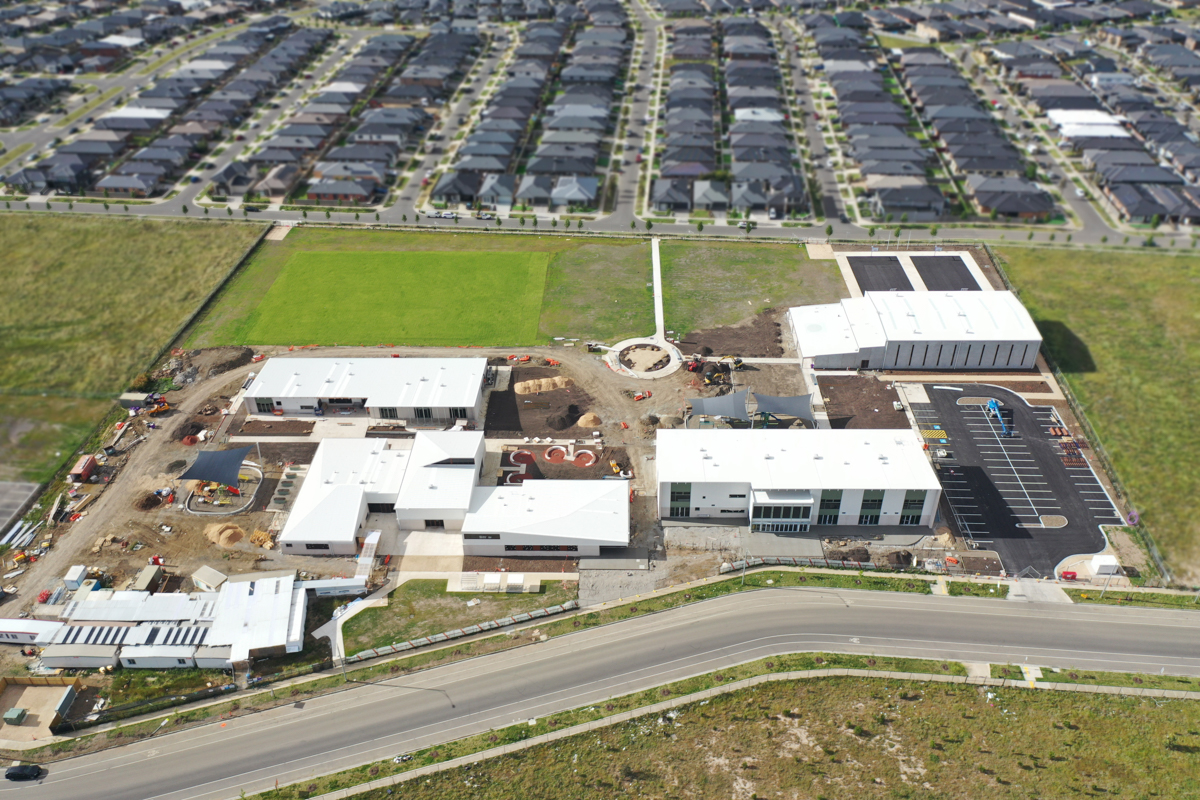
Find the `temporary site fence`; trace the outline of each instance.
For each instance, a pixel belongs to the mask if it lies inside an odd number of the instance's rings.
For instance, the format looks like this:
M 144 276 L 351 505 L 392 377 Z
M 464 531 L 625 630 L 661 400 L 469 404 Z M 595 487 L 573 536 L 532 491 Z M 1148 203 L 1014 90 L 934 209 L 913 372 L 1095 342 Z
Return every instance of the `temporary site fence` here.
M 480 633 L 499 629 L 562 613 L 579 608 L 578 601 L 572 600 L 562 604 L 515 615 L 437 634 L 391 645 L 362 651 L 345 659 L 345 664 L 355 663 L 372 658 L 404 652 Z

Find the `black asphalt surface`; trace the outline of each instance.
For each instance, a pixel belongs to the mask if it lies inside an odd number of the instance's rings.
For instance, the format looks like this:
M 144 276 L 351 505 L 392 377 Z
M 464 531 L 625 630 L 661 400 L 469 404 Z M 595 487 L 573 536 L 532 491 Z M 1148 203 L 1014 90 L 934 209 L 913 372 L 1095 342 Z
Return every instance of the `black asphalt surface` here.
M 897 257 L 893 256 L 850 256 L 847 260 L 862 292 L 875 291 L 912 291 L 913 287 Z
M 979 284 L 959 255 L 952 256 L 912 256 L 911 260 L 928 291 L 954 291 L 963 290 L 976 291 L 980 290 Z
M 1098 553 L 1106 547 L 1100 524 L 1119 524 L 1120 518 L 1089 467 L 1067 467 L 1061 445 L 1049 435 L 1048 428 L 1061 424 L 1051 407 L 1029 407 L 1020 397 L 1006 390 L 979 385 L 961 386 L 962 392 L 924 386 L 932 403 L 912 406 L 923 431 L 939 426 L 947 432 L 947 443 L 930 445 L 948 450 L 949 458 L 940 460 L 939 478 L 960 532 L 983 549 L 996 551 L 1010 575 L 1031 568 L 1040 576 L 1051 576 L 1061 560 L 1072 555 Z M 1012 410 L 1015 434 L 1012 438 L 1002 437 L 999 423 L 981 405 L 957 405 L 963 397 L 996 398 L 1005 410 Z M 1042 516 L 1064 516 L 1068 523 L 1062 528 L 1021 527 L 1040 524 Z

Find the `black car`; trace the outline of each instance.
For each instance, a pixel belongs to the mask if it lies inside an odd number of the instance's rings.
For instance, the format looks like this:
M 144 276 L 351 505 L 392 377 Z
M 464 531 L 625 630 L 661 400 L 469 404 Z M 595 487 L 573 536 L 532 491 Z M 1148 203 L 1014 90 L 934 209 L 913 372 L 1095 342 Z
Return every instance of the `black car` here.
M 7 767 L 5 774 L 6 779 L 12 781 L 17 781 L 38 780 L 42 775 L 42 770 L 41 766 L 30 764 Z
M 849 219 L 846 214 L 842 213 L 843 214 L 839 214 L 839 221 L 844 224 L 849 223 Z

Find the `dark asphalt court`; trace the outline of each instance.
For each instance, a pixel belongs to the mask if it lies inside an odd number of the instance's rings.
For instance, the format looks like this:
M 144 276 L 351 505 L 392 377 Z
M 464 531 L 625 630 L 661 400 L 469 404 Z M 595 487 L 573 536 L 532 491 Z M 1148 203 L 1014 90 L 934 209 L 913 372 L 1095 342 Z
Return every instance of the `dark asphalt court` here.
M 956 291 L 961 290 L 980 291 L 979 284 L 959 255 L 949 255 L 947 256 L 912 256 L 911 260 L 928 291 Z
M 1017 395 L 995 387 L 964 385 L 961 392 L 924 386 L 932 403 L 912 405 L 922 431 L 940 426 L 946 433 L 947 444 L 929 444 L 949 451 L 949 458 L 941 460 L 939 477 L 959 531 L 983 548 L 996 551 L 1010 575 L 1031 567 L 1040 576 L 1051 576 L 1057 564 L 1070 555 L 1098 553 L 1106 544 L 1098 525 L 1120 523 L 1113 505 L 1087 465 L 1068 467 L 1059 443 L 1048 435 L 1048 427 L 1061 424 L 1051 407 L 1030 407 Z M 959 398 L 996 398 L 1005 410 L 1011 410 L 1016 434 L 1011 438 L 1001 437 L 999 424 L 983 405 L 958 405 Z M 1063 516 L 1068 524 L 1057 528 L 1029 528 L 1020 525 L 1039 524 L 1042 516 Z
M 913 287 L 898 259 L 894 256 L 850 256 L 847 260 L 862 292 L 875 291 L 912 291 Z

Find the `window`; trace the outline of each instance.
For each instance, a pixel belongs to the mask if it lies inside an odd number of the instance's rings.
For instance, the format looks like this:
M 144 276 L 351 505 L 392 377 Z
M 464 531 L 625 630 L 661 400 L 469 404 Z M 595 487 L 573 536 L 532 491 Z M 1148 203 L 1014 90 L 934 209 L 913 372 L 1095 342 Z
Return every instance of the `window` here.
M 467 419 L 468 417 L 467 408 L 462 407 L 449 408 L 451 418 L 456 419 Z
M 577 552 L 579 547 L 572 545 L 505 545 L 505 551 L 512 552 Z
M 752 518 L 759 519 L 808 519 L 810 515 L 810 508 L 807 506 L 756 506 L 753 511 Z
M 301 405 L 300 408 L 302 410 L 314 410 L 314 406 L 310 405 Z
M 182 658 L 177 658 L 177 664 L 186 666 L 187 664 L 187 660 Z
M 927 492 L 924 490 L 911 490 L 906 491 L 903 506 L 903 511 L 915 511 L 919 512 L 923 509 Z
M 904 515 L 902 514 L 899 519 L 899 525 L 920 525 L 920 515 Z
M 426 529 L 445 529 L 444 520 L 437 519 L 439 520 L 426 520 L 424 521 Z
M 256 410 L 260 413 L 270 413 L 273 409 L 273 401 L 269 399 L 258 399 L 256 402 Z
M 884 497 L 884 490 L 868 490 L 863 492 L 863 497 L 860 509 L 864 512 L 881 510 Z
M 817 518 L 817 525 L 838 525 L 838 514 L 834 513 L 835 514 L 819 514 Z
M 745 494 L 730 494 L 729 497 L 731 499 L 744 499 L 748 496 Z
M 867 526 L 872 525 L 879 525 L 880 517 L 878 514 L 864 513 L 859 516 L 858 524 Z
M 463 535 L 464 540 L 500 540 L 500 534 L 475 533 L 468 533 Z
M 795 522 L 772 522 L 770 523 L 755 523 L 751 526 L 753 531 L 776 533 L 783 533 L 806 532 L 809 525 Z
M 725 514 L 744 514 L 746 510 L 742 509 L 721 509 L 718 513 Z
M 670 510 L 670 516 L 677 517 L 690 517 L 691 509 L 685 506 L 677 507 L 672 506 Z
M 293 547 L 293 543 L 286 543 L 283 545 L 287 548 L 291 548 Z
M 820 509 L 823 512 L 832 512 L 835 517 L 840 510 L 842 495 L 842 490 L 825 490 L 821 492 Z
M 692 484 L 688 483 L 672 483 L 670 491 L 671 502 L 674 503 L 678 502 L 690 504 Z
M 330 405 L 353 405 L 353 400 L 348 398 L 331 398 L 324 402 Z
M 414 408 L 414 414 L 417 420 L 428 420 L 432 419 L 432 409 L 428 408 Z
M 305 550 L 330 550 L 330 545 L 325 543 L 305 543 Z
M 398 409 L 393 407 L 383 407 L 377 409 L 380 418 L 385 419 L 398 419 Z
M 134 659 L 127 659 L 126 663 L 131 666 L 136 665 L 136 660 Z

